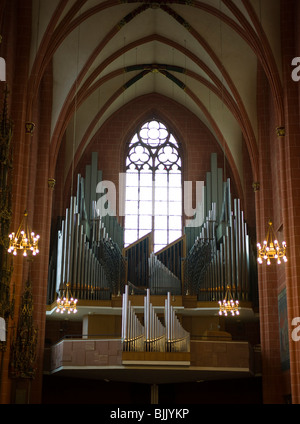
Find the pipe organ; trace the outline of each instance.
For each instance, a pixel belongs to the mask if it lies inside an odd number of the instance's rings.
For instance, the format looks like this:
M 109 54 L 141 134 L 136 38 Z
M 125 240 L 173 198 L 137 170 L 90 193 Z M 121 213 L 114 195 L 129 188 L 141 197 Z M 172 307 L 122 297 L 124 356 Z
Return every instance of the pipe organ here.
M 156 254 L 152 252 L 149 259 L 149 280 L 150 290 L 151 294 L 162 295 L 170 291 L 174 295 L 181 295 L 181 279 L 172 273 L 169 268 L 164 265 L 158 258 Z M 180 258 L 178 256 L 178 261 Z
M 186 255 L 186 237 L 185 235 L 180 238 L 159 251 L 155 254 L 158 260 L 168 268 L 177 278 L 181 280 L 182 276 L 182 262 Z
M 71 293 L 79 300 L 108 300 L 113 295 L 122 295 L 126 286 L 131 294 L 144 295 L 148 292 L 152 295 L 195 295 L 199 301 L 217 301 L 223 299 L 228 285 L 237 299 L 249 301 L 252 288 L 252 272 L 256 265 L 255 257 L 252 253 L 247 227 L 239 199 L 231 199 L 230 179 L 223 181 L 223 170 L 217 167 L 217 154 L 211 154 L 211 171 L 206 173 L 206 184 L 202 184 L 202 199 L 198 203 L 194 220 L 190 220 L 184 230 L 184 235 L 158 252 L 153 253 L 152 236 L 151 232 L 125 249 L 123 245 L 123 229 L 118 222 L 116 217 L 108 214 L 101 217 L 96 205 L 102 193 L 97 193 L 97 184 L 102 175 L 97 169 L 97 153 L 92 154 L 92 164 L 87 166 L 85 178 L 78 174 L 76 196 L 72 197 L 59 231 L 56 246 L 50 259 L 48 292 L 49 304 L 55 300 L 54 296 L 66 283 L 70 283 Z M 134 317 L 130 315 L 130 319 L 134 320 L 134 328 L 143 331 Z
M 184 228 L 190 244 L 191 234 L 195 237 L 195 241 L 190 249 L 184 262 L 184 293 L 197 295 L 198 300 L 205 301 L 218 301 L 224 298 L 227 286 L 231 288 L 231 293 L 239 300 L 249 300 L 252 287 L 251 280 L 251 269 L 255 268 L 247 227 L 240 204 L 240 199 L 234 199 L 232 208 L 230 185 L 230 178 L 226 182 L 219 176 L 223 173 L 216 169 L 216 155 L 212 154 L 212 172 L 208 174 L 208 184 L 204 189 L 203 202 L 200 206 L 202 215 L 207 212 L 204 222 L 196 227 Z M 211 202 L 211 209 L 207 210 L 207 202 L 216 199 L 219 203 L 221 191 L 223 193 L 221 205 L 215 202 Z M 215 181 L 213 186 L 210 181 Z
M 92 165 L 86 166 L 86 177 L 77 176 L 77 195 L 71 197 L 70 206 L 66 209 L 65 218 L 61 223 L 61 227 L 58 231 L 56 246 L 50 258 L 48 292 L 48 298 L 51 303 L 55 300 L 55 296 L 68 282 L 73 296 L 80 300 L 108 300 L 113 295 L 123 294 L 126 277 L 126 264 L 122 254 L 123 240 L 123 230 L 117 221 L 116 216 L 109 215 L 100 216 L 97 210 L 97 201 L 100 195 L 96 191 L 98 180 L 103 175 L 97 169 L 97 154 L 93 153 L 92 158 Z
M 148 259 L 152 251 L 152 234 L 150 233 L 123 249 L 123 255 L 126 259 L 128 270 L 127 279 L 135 293 L 139 291 L 144 292 L 149 284 L 149 266 Z
M 58 235 L 58 256 L 56 280 L 56 290 L 60 291 L 64 284 L 69 282 L 71 291 L 76 298 L 86 300 L 91 300 L 110 299 L 111 294 L 117 295 L 123 291 L 125 280 L 125 263 L 120 250 L 117 244 L 105 234 L 105 228 L 101 224 L 101 219 L 94 220 L 93 226 L 97 226 L 101 230 L 96 232 L 95 228 L 91 228 L 92 232 L 96 233 L 96 237 L 89 241 L 84 231 L 84 224 L 81 223 L 81 217 L 77 210 L 76 198 L 72 196 L 70 208 L 66 210 L 66 218 L 62 223 L 62 228 Z
M 148 288 L 146 295 L 144 298 L 144 323 L 145 335 L 144 350 L 147 352 L 161 352 L 165 351 L 165 331 L 164 327 L 156 313 L 154 311 L 153 306 L 150 302 L 150 291 Z
M 171 304 L 171 293 L 168 291 L 167 298 L 165 301 L 165 315 L 166 337 L 166 350 L 169 352 L 190 352 L 190 335 L 182 326 Z
M 182 326 L 171 304 L 171 293 L 167 292 L 167 299 L 165 300 L 164 317 L 164 326 L 154 309 L 150 301 L 150 289 L 146 289 L 146 296 L 144 296 L 144 325 L 141 323 L 134 310 L 129 299 L 129 288 L 126 284 L 122 304 L 122 335 L 123 351 L 132 352 L 190 352 L 190 335 Z
M 152 252 L 152 234 L 150 233 L 136 242 L 123 249 L 123 253 L 126 259 L 128 266 L 128 283 L 131 289 L 132 294 L 143 294 L 148 287 L 150 290 L 151 294 L 158 294 L 165 295 L 169 291 L 174 295 L 181 295 L 182 291 L 182 262 L 185 255 L 185 235 L 156 253 Z
M 129 287 L 127 284 L 125 287 L 125 292 L 122 298 L 122 321 L 121 334 L 123 345 L 123 351 L 144 351 L 145 331 L 144 327 L 136 315 L 129 299 Z

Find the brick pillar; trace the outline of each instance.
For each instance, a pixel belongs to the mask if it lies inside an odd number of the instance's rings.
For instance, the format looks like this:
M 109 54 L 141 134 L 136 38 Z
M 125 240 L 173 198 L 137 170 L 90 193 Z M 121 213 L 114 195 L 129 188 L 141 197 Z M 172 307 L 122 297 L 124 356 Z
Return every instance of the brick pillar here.
M 9 379 L 9 370 L 10 344 L 12 340 L 12 329 L 8 335 L 8 347 L 3 359 L 3 372 L 1 376 L 1 384 L 0 403 L 7 404 L 17 401 L 36 403 L 41 403 L 43 368 L 44 342 L 46 311 L 50 233 L 53 191 L 48 185 L 48 177 L 55 177 L 49 173 L 50 143 L 52 100 L 52 71 L 50 66 L 45 72 L 39 88 L 39 93 L 34 93 L 36 101 L 32 109 L 32 116 L 27 116 L 28 104 L 28 82 L 31 36 L 31 0 L 18 1 L 12 0 L 6 14 L 10 16 L 11 25 L 9 30 L 12 35 L 8 41 L 9 45 L 7 49 L 10 53 L 8 60 L 8 79 L 10 94 L 9 100 L 11 104 L 11 117 L 14 122 L 14 133 L 12 143 L 14 155 L 13 166 L 14 179 L 13 184 L 13 210 L 12 229 L 17 229 L 25 209 L 27 209 L 30 226 L 41 237 L 39 245 L 40 253 L 30 265 L 22 256 L 14 257 L 14 270 L 11 282 L 15 284 L 16 294 L 15 316 L 10 325 L 10 329 L 18 323 L 20 300 L 23 293 L 25 280 L 31 277 L 34 306 L 34 325 L 38 327 L 37 359 L 36 363 L 37 371 L 35 379 L 22 381 Z M 25 122 L 32 122 L 36 125 L 33 135 L 25 133 Z M 14 74 L 9 73 L 13 68 Z
M 283 212 L 284 225 L 286 229 L 288 246 L 287 281 L 286 280 L 287 294 L 287 301 L 289 328 L 290 356 L 290 372 L 292 401 L 295 405 L 300 403 L 300 342 L 293 341 L 291 337 L 292 330 L 296 328 L 291 325 L 293 318 L 300 316 L 300 266 L 299 262 L 300 252 L 300 193 L 299 189 L 300 173 L 300 133 L 299 122 L 300 112 L 299 108 L 300 90 L 300 82 L 294 82 L 291 75 L 292 69 L 291 63 L 293 58 L 300 56 L 300 50 L 299 24 L 300 8 L 298 0 L 282 1 L 282 8 L 281 12 L 282 18 L 281 28 L 282 36 L 283 75 L 285 110 L 285 124 L 286 134 L 282 144 L 282 167 L 285 171 L 285 191 L 284 195 L 286 200 Z
M 14 0 L 6 3 L 4 10 L 3 23 L 4 31 L 3 35 L 6 45 L 7 80 L 9 92 L 10 115 L 14 123 L 14 130 L 12 144 L 14 157 L 13 164 L 13 190 L 12 208 L 13 214 L 12 219 L 11 230 L 16 230 L 19 225 L 26 206 L 27 198 L 29 151 L 29 144 L 28 139 L 25 134 L 26 110 L 27 84 L 29 65 L 31 34 L 31 0 L 25 0 L 20 2 Z M 12 335 L 12 327 L 16 326 L 18 318 L 20 301 L 23 291 L 23 277 L 26 272 L 27 266 L 22 257 L 14 258 L 14 270 L 10 285 L 15 285 L 15 294 L 16 298 L 14 319 L 9 324 L 7 349 L 4 355 L 1 379 L 1 384 L 0 403 L 6 404 L 11 403 L 12 395 L 12 381 L 9 377 L 9 368 L 10 346 Z
M 34 109 L 34 119 L 37 123 L 36 128 L 36 132 L 31 152 L 31 173 L 30 173 L 28 198 L 31 205 L 33 205 L 35 230 L 40 236 L 39 248 L 40 252 L 31 265 L 30 275 L 32 282 L 32 287 L 34 303 L 34 321 L 38 328 L 37 363 L 37 374 L 31 385 L 30 403 L 41 403 L 43 368 L 45 331 L 48 275 L 49 253 L 50 243 L 51 223 L 53 192 L 55 189 L 48 185 L 48 179 L 55 177 L 49 172 L 51 155 L 50 153 L 52 94 L 53 81 L 52 78 L 52 68 L 51 63 L 44 75 L 40 85 L 40 90 L 37 102 Z
M 278 169 L 278 160 L 276 144 L 278 140 L 276 136 L 274 120 L 275 115 L 268 82 L 262 69 L 258 67 L 258 106 L 259 128 L 259 176 L 260 190 L 256 192 L 256 207 L 257 239 L 260 243 L 265 239 L 268 226 L 268 222 L 270 218 L 273 220 L 275 229 L 280 225 L 280 216 L 277 212 L 280 208 L 279 196 L 277 194 L 279 188 L 277 183 L 276 172 Z M 265 263 L 258 266 L 258 279 L 259 301 L 260 323 L 262 358 L 263 403 L 268 404 L 278 404 L 283 403 L 284 398 L 280 357 L 279 325 L 278 310 L 278 265 L 275 263 L 268 267 Z

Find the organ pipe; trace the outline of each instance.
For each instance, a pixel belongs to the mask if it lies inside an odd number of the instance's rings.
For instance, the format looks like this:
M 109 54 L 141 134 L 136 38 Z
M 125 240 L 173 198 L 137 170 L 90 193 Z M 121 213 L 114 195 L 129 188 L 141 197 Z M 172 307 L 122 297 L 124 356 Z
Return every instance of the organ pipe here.
M 96 168 L 97 161 L 96 154 L 93 154 L 92 163 L 87 170 L 85 179 L 79 174 L 77 181 L 77 195 L 71 198 L 58 234 L 56 251 L 57 255 L 56 261 L 50 260 L 51 267 L 56 266 L 56 273 L 49 269 L 49 282 L 55 280 L 56 292 L 66 283 L 70 283 L 72 292 L 79 299 L 108 299 L 113 295 L 122 295 L 127 284 L 133 294 L 146 294 L 149 288 L 151 295 L 157 294 L 165 295 L 169 292 L 173 295 L 196 295 L 198 300 L 213 301 L 221 300 L 225 294 L 227 285 L 239 300 L 248 300 L 251 289 L 250 269 L 252 262 L 250 240 L 240 200 L 231 198 L 230 179 L 224 182 L 221 178 L 223 174 L 217 167 L 216 154 L 212 155 L 211 172 L 207 172 L 207 185 L 202 187 L 203 192 L 202 201 L 198 203 L 194 227 L 192 221 L 185 229 L 185 235 L 157 253 L 152 252 L 152 232 L 123 250 L 123 230 L 115 216 L 100 216 L 97 208 L 96 183 L 100 173 Z M 158 329 L 159 325 L 153 315 L 149 316 L 150 307 L 146 307 L 147 329 Z M 136 328 L 135 319 L 132 315 L 132 325 Z
M 190 250 L 184 263 L 184 289 L 186 294 L 196 294 L 199 300 L 205 300 L 214 301 L 221 300 L 224 296 L 228 285 L 239 300 L 248 300 L 250 288 L 249 286 L 250 274 L 250 241 L 246 224 L 244 220 L 244 214 L 241 208 L 239 199 L 234 199 L 233 207 L 227 215 L 229 221 L 217 222 L 216 217 L 216 205 L 212 204 L 212 208 L 203 224 L 199 230 L 199 235 L 196 239 L 194 244 Z M 223 192 L 227 193 L 230 188 L 230 179 L 227 182 L 227 189 Z M 228 212 L 228 206 L 226 203 L 226 209 Z
M 87 166 L 85 179 L 79 175 L 77 179 L 77 195 L 70 198 L 70 206 L 66 209 L 65 218 L 61 224 L 61 228 L 58 232 L 56 254 L 56 293 L 62 289 L 69 282 L 71 292 L 77 299 L 90 300 L 110 299 L 112 295 L 121 295 L 124 290 L 126 274 L 126 264 L 121 249 L 123 245 L 123 230 L 115 216 L 100 216 L 97 210 L 97 203 L 95 198 L 97 181 L 100 173 L 97 169 L 97 154 L 92 154 L 92 166 Z M 48 272 L 52 274 L 52 268 Z
M 126 285 L 122 300 L 122 335 L 123 351 L 132 351 L 159 352 L 190 352 L 190 336 L 188 332 L 184 330 L 179 320 L 171 303 L 171 293 L 167 292 L 167 297 L 165 301 L 164 314 L 164 318 L 165 326 L 161 321 L 155 312 L 153 306 L 150 301 L 150 289 L 147 289 L 144 299 L 144 327 L 140 322 L 137 317 L 129 299 L 129 287 Z
M 144 327 L 141 323 L 136 315 L 129 299 L 129 288 L 127 284 L 125 287 L 125 291 L 122 298 L 122 317 L 121 334 L 123 347 L 123 351 L 143 351 L 145 338 L 144 331 Z
M 151 294 L 165 294 L 169 291 L 171 291 L 173 295 L 181 295 L 181 280 L 175 275 L 157 258 L 156 254 L 151 253 L 149 260 L 149 272 L 150 276 L 149 278 Z
M 145 289 L 149 287 L 149 264 L 148 260 L 152 251 L 152 233 L 149 233 L 134 243 L 130 245 L 123 249 L 123 255 L 128 265 L 128 281 L 136 287 Z

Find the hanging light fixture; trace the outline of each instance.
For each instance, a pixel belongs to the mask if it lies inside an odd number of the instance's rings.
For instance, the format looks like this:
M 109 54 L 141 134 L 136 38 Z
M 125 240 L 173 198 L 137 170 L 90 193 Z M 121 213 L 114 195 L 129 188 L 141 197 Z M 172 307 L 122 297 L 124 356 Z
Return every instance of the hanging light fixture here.
M 57 298 L 57 307 L 56 312 L 59 313 L 64 314 L 62 313 L 67 312 L 69 314 L 73 313 L 77 313 L 77 304 L 78 300 L 73 298 L 71 292 L 69 288 L 71 283 L 67 283 L 63 289 L 62 290 L 62 296 Z
M 56 301 L 57 305 L 56 312 L 63 314 L 66 312 L 69 314 L 73 313 L 76 314 L 77 312 L 77 305 L 78 299 L 73 298 L 70 288 L 71 285 L 70 282 L 66 283 L 64 282 L 60 289 L 60 296 L 59 293 Z M 77 57 L 76 61 L 77 63 L 77 67 L 75 83 L 74 111 L 73 134 L 72 152 L 71 175 L 71 197 L 73 194 L 73 190 L 75 159 L 76 130 L 77 118 L 77 97 L 78 93 L 79 57 L 79 51 L 80 29 L 80 25 L 78 28 L 77 53 Z M 67 282 L 69 279 L 69 275 L 66 278 Z
M 28 223 L 28 214 L 26 210 L 25 212 L 20 225 L 16 233 L 12 232 L 9 236 L 9 244 L 8 253 L 11 253 L 16 256 L 18 252 L 22 252 L 23 256 L 25 257 L 29 255 L 35 256 L 39 253 L 38 244 L 40 237 L 30 230 Z
M 273 259 L 277 261 L 277 264 L 281 264 L 281 258 L 285 262 L 287 262 L 286 251 L 286 243 L 284 240 L 281 245 L 281 247 L 276 237 L 274 230 L 273 225 L 271 220 L 269 220 L 269 225 L 266 237 L 262 245 L 259 243 L 257 244 L 258 252 L 258 264 L 262 264 L 264 260 L 267 262 L 267 265 L 270 265 Z
M 239 315 L 239 309 L 238 311 L 239 306 L 239 302 L 238 300 L 234 301 L 229 286 L 227 286 L 225 297 L 223 301 L 219 301 L 220 308 L 219 311 L 219 315 L 229 316 L 227 315 L 229 314 L 233 315 L 231 316 Z

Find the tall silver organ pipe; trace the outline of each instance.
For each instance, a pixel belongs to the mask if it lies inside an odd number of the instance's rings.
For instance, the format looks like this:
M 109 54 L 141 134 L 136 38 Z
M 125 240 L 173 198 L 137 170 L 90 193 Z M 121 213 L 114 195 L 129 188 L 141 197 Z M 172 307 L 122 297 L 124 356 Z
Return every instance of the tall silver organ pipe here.
M 80 214 L 77 213 L 76 204 L 76 198 L 72 197 L 70 208 L 66 210 L 66 220 L 62 222 L 62 231 L 58 232 L 57 265 L 57 270 L 56 274 L 57 278 L 56 287 L 57 292 L 62 289 L 64 284 L 69 283 L 73 295 L 80 299 L 92 300 L 107 299 L 110 295 L 110 289 L 104 266 L 100 260 L 95 243 L 88 242 L 83 226 L 80 221 Z
M 183 236 L 174 241 L 159 251 L 155 253 L 157 259 L 169 269 L 173 275 L 175 275 L 178 279 L 182 279 L 182 258 L 185 258 L 186 254 L 186 237 L 184 234 Z
M 184 277 L 183 275 L 184 283 L 184 295 L 198 295 L 203 289 L 203 279 L 207 268 L 213 259 L 216 253 L 216 206 L 213 202 L 211 210 L 208 211 L 208 215 L 205 221 L 199 230 L 199 233 L 184 262 Z M 208 282 L 209 286 L 211 284 L 209 280 Z
M 201 185 L 202 197 L 197 206 L 195 219 L 189 220 L 182 237 L 154 254 L 152 232 L 123 249 L 124 231 L 115 216 L 101 216 L 97 207 L 101 194 L 96 191 L 97 183 L 102 177 L 102 173 L 97 168 L 97 153 L 92 153 L 92 164 L 87 166 L 85 178 L 78 174 L 77 183 L 77 195 L 71 198 L 59 231 L 55 247 L 51 249 L 48 280 L 52 289 L 48 289 L 49 303 L 55 301 L 54 296 L 64 284 L 70 283 L 72 292 L 78 299 L 110 299 L 111 295 L 122 295 L 126 284 L 130 286 L 131 294 L 145 294 L 148 288 L 152 294 L 166 295 L 168 291 L 173 295 L 192 295 L 203 301 L 217 301 L 223 298 L 228 284 L 231 288 L 231 292 L 240 300 L 250 300 L 250 295 L 255 289 L 252 277 L 256 264 L 240 200 L 231 198 L 230 178 L 223 182 L 223 170 L 217 167 L 217 154 L 211 154 L 211 171 L 206 173 L 206 184 Z
M 206 291 L 206 295 L 209 294 L 210 300 L 221 300 L 224 296 L 228 284 L 236 298 L 240 300 L 249 300 L 250 256 L 250 240 L 247 231 L 247 226 L 244 220 L 244 215 L 240 208 L 240 199 L 234 199 L 234 209 L 231 213 L 231 218 L 229 223 L 223 228 L 218 241 L 218 248 L 217 253 L 220 259 L 215 256 L 210 264 L 205 277 L 205 287 L 211 284 L 214 290 Z
M 123 346 L 123 351 L 143 351 L 144 349 L 145 334 L 143 326 L 135 313 L 128 296 L 128 285 L 126 285 L 122 300 L 122 323 L 121 334 Z
M 190 335 L 182 326 L 171 304 L 171 293 L 168 293 L 165 302 L 165 315 L 166 337 L 166 351 L 171 352 L 190 352 Z
M 204 190 L 203 203 L 198 208 L 202 208 L 200 215 L 206 217 L 201 225 L 197 226 L 199 221 L 195 220 L 195 227 L 192 221 L 185 231 L 187 238 L 188 253 L 184 262 L 184 293 L 197 295 L 198 300 L 209 301 L 223 300 L 228 284 L 237 299 L 242 300 L 248 300 L 251 291 L 250 276 L 252 259 L 250 241 L 243 211 L 241 210 L 240 199 L 231 199 L 230 179 L 223 183 L 222 173 L 216 166 L 216 155 L 212 154 L 211 163 L 212 170 L 207 175 L 207 181 Z
M 65 217 L 62 221 L 60 230 L 58 230 L 56 246 L 51 252 L 48 281 L 52 287 L 48 290 L 48 302 L 51 303 L 55 300 L 54 296 L 63 288 L 65 284 L 69 283 L 72 294 L 79 300 L 103 300 L 110 299 L 112 294 L 117 295 L 123 294 L 126 276 L 126 265 L 122 254 L 123 242 L 123 229 L 117 221 L 116 216 L 100 216 L 97 207 L 97 200 L 100 195 L 96 190 L 97 184 L 102 177 L 102 173 L 97 168 L 98 159 L 97 154 L 93 152 L 91 165 L 87 165 L 85 179 L 79 174 L 77 180 L 77 195 L 70 198 L 70 206 L 66 210 Z M 55 266 L 55 273 L 52 271 Z
M 161 352 L 165 351 L 165 328 L 154 311 L 153 306 L 150 302 L 150 289 L 147 289 L 147 293 L 144 299 L 144 316 L 145 338 L 145 352 Z
M 182 258 L 185 257 L 185 235 L 156 253 L 152 252 L 152 233 L 150 233 L 123 249 L 123 254 L 126 259 L 128 270 L 127 280 L 131 287 L 133 293 L 140 294 L 148 288 L 150 288 L 152 294 L 161 294 L 166 295 L 167 291 L 171 291 L 173 294 L 180 295 L 182 292 Z
M 181 295 L 181 280 L 175 275 L 157 258 L 156 254 L 152 252 L 149 259 L 149 282 L 151 294 L 159 294 L 163 295 L 170 291 L 174 295 Z
M 182 326 L 171 304 L 171 293 L 169 292 L 165 301 L 164 314 L 165 326 L 159 317 L 155 312 L 152 304 L 150 301 L 150 289 L 147 289 L 144 299 L 144 327 L 140 322 L 136 315 L 129 299 L 129 287 L 126 285 L 122 301 L 122 333 L 123 351 L 127 351 L 164 352 L 190 352 L 190 335 Z
M 149 286 L 149 266 L 148 259 L 152 251 L 152 233 L 149 233 L 137 241 L 128 246 L 123 249 L 123 255 L 126 260 L 128 269 L 127 279 L 131 283 L 133 287 L 146 290 Z

